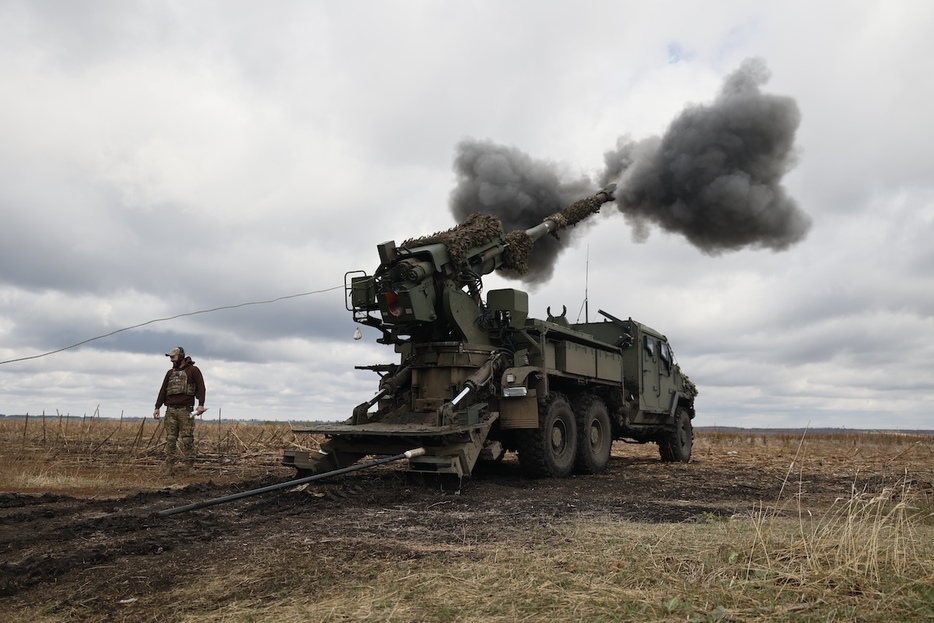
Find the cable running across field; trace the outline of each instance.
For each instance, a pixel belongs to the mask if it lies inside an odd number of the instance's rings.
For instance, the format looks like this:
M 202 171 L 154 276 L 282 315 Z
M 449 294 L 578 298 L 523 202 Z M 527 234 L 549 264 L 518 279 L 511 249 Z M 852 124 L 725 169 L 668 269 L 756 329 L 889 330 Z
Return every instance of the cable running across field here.
M 87 339 L 72 345 L 36 355 L 0 361 L 0 365 L 36 359 L 68 350 L 94 341 L 112 336 L 122 332 L 161 322 L 169 321 L 183 317 L 192 316 L 248 306 L 270 304 L 284 300 L 329 292 L 345 286 L 335 286 L 330 288 L 279 297 L 271 300 L 248 302 L 183 313 L 168 317 L 154 319 L 141 323 L 123 328 L 101 335 Z

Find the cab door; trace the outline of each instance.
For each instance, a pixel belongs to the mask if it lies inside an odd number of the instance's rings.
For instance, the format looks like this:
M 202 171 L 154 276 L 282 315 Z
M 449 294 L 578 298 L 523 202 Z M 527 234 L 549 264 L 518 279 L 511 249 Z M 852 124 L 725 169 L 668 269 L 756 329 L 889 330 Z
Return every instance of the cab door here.
M 657 340 L 656 344 L 658 352 L 658 360 L 659 406 L 667 411 L 672 408 L 672 395 L 677 391 L 675 385 L 676 378 L 674 371 L 674 356 L 666 340 Z
M 660 350 L 659 345 L 663 342 L 648 334 L 643 334 L 641 348 L 642 370 L 642 384 L 640 402 L 642 410 L 655 412 L 665 409 L 666 405 L 662 405 L 660 357 Z

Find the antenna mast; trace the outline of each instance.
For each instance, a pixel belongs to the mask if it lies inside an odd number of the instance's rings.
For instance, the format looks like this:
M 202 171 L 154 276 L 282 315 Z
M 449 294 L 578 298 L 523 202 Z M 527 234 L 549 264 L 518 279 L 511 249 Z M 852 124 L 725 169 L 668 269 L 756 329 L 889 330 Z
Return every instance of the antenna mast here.
M 589 245 L 588 243 L 587 250 L 585 268 L 585 297 L 584 301 L 585 307 L 585 323 L 589 323 L 589 297 L 588 293 L 589 287 Z
M 585 322 L 589 324 L 589 292 L 588 294 L 589 286 L 589 245 L 588 243 L 585 267 L 585 296 L 580 310 L 579 310 L 576 322 L 579 322 L 581 313 L 583 310 L 585 317 Z

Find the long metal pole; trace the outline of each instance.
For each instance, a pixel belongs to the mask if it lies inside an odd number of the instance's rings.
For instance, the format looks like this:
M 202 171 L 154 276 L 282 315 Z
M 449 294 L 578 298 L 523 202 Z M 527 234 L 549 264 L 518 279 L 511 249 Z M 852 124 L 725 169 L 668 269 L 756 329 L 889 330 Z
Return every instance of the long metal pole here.
M 589 323 L 589 245 L 588 243 L 587 250 L 585 269 L 585 299 L 584 301 L 585 305 L 585 323 Z
M 161 511 L 155 514 L 159 517 L 163 517 L 224 503 L 247 497 L 285 488 L 291 487 L 321 479 L 356 471 L 399 460 L 425 455 L 425 448 L 417 448 L 403 453 L 375 460 L 367 463 L 357 464 L 331 471 L 251 490 Z

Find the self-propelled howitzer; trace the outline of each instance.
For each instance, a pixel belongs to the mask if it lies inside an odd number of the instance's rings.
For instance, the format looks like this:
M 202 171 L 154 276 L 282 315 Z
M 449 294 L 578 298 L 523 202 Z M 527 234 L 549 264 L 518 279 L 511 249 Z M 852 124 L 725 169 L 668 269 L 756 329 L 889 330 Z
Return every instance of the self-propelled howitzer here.
M 664 336 L 631 319 L 621 320 L 602 311 L 605 322 L 570 324 L 563 315 L 542 320 L 529 318 L 528 294 L 515 288 L 493 290 L 482 296 L 482 277 L 498 269 L 525 273 L 535 241 L 582 221 L 613 198 L 614 184 L 551 216 L 533 228 L 505 233 L 498 218 L 477 214 L 452 229 L 402 243 L 386 242 L 377 246 L 380 264 L 372 276 L 360 271 L 346 274 L 348 308 L 357 322 L 380 330 L 380 343 L 393 345 L 400 358 L 398 363 L 357 366 L 380 374 L 379 392 L 353 409 L 352 417 L 342 424 L 322 424 L 300 431 L 326 436 L 319 453 L 286 450 L 283 462 L 304 474 L 342 468 L 367 455 L 391 455 L 416 446 L 425 447 L 425 455 L 410 460 L 410 471 L 469 475 L 479 459 L 500 460 L 507 451 L 517 451 L 521 465 L 533 476 L 565 476 L 574 471 L 596 474 L 607 465 L 613 438 L 658 442 L 663 460 L 689 460 L 696 389 L 681 371 Z

